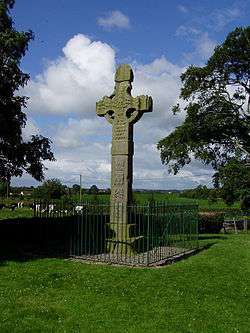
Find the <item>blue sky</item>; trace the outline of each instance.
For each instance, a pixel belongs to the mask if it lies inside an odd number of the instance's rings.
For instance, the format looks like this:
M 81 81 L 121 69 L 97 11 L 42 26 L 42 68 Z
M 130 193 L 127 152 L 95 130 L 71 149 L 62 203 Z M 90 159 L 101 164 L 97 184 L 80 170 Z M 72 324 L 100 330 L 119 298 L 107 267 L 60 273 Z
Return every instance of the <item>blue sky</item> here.
M 29 50 L 22 63 L 23 69 L 31 75 L 31 79 L 24 92 L 30 97 L 27 111 L 28 122 L 23 134 L 27 137 L 33 133 L 39 133 L 51 137 L 57 161 L 53 164 L 47 163 L 48 170 L 45 177 L 57 177 L 69 185 L 78 180 L 78 174 L 83 174 L 84 184 L 87 187 L 94 183 L 101 187 L 108 187 L 110 175 L 110 151 L 111 129 L 109 125 L 95 115 L 95 101 L 106 94 L 112 93 L 114 71 L 117 64 L 126 62 L 132 65 L 135 73 L 134 94 L 146 93 L 152 95 L 154 102 L 154 112 L 143 117 L 140 123 L 136 124 L 135 133 L 134 188 L 180 188 L 193 187 L 199 184 L 209 184 L 211 171 L 195 161 L 177 176 L 169 176 L 160 161 L 159 154 L 155 147 L 158 140 L 172 131 L 174 127 L 183 121 L 184 115 L 174 118 L 170 111 L 172 105 L 177 102 L 180 86 L 179 74 L 190 64 L 203 65 L 211 54 L 215 46 L 223 41 L 228 33 L 238 26 L 245 26 L 249 24 L 250 10 L 250 1 L 164 1 L 160 0 L 134 1 L 122 1 L 36 0 L 17 1 L 12 12 L 17 30 L 32 30 L 35 34 L 35 39 L 30 45 Z M 20 179 L 14 179 L 13 184 L 36 184 L 28 175 Z

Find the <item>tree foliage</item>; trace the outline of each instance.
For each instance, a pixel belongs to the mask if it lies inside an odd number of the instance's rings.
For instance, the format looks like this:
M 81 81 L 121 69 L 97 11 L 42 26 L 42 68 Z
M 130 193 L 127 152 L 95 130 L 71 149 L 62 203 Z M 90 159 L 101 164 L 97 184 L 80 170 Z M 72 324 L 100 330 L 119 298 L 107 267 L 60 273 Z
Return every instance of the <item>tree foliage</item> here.
M 73 184 L 72 189 L 73 194 L 79 194 L 80 190 L 80 185 L 78 184 Z
M 96 185 L 92 185 L 89 190 L 88 193 L 90 194 L 94 194 L 95 195 L 99 193 L 99 189 L 98 188 Z
M 15 0 L 0 0 L 0 94 L 0 179 L 10 181 L 11 176 L 21 176 L 25 171 L 39 181 L 43 179 L 44 175 L 44 169 L 43 160 L 54 160 L 50 147 L 51 143 L 50 140 L 40 135 L 32 135 L 30 141 L 24 141 L 22 134 L 22 130 L 25 126 L 26 122 L 26 116 L 23 110 L 26 106 L 27 101 L 27 97 L 20 95 L 19 90 L 24 87 L 29 79 L 29 74 L 23 73 L 20 67 L 20 61 L 27 51 L 29 42 L 33 39 L 33 34 L 31 31 L 23 32 L 19 32 L 14 29 L 12 20 L 9 11 L 14 6 Z
M 2 197 L 6 196 L 7 190 L 7 182 L 1 181 L 0 182 L 0 197 Z
M 46 181 L 40 186 L 38 186 L 35 190 L 34 194 L 36 198 L 45 199 L 60 199 L 62 196 L 67 194 L 67 186 L 63 185 L 59 179 L 53 178 Z
M 217 189 L 211 189 L 209 188 L 205 185 L 198 185 L 197 187 L 193 189 L 189 189 L 185 190 L 181 193 L 181 196 L 188 198 L 197 199 L 208 199 L 212 197 L 213 197 L 216 199 L 218 198 L 219 194 Z
M 205 66 L 201 67 L 190 66 L 181 76 L 182 86 L 180 97 L 184 102 L 185 107 L 181 108 L 179 104 L 173 107 L 173 113 L 185 111 L 186 117 L 182 125 L 178 126 L 170 135 L 162 139 L 158 144 L 161 155 L 162 162 L 169 166 L 169 172 L 175 174 L 184 166 L 190 163 L 192 158 L 198 159 L 206 164 L 211 164 L 217 173 L 217 185 L 224 166 L 231 161 L 237 161 L 244 164 L 250 154 L 250 26 L 243 28 L 237 28 L 228 35 L 224 43 L 217 47 Z
M 250 170 L 245 164 L 240 161 L 236 159 L 230 159 L 224 166 L 219 168 L 217 174 L 216 172 L 214 176 L 215 180 L 215 185 L 218 181 L 221 188 L 221 195 L 225 202 L 230 205 L 234 203 L 237 200 L 242 199 L 242 200 L 250 194 Z

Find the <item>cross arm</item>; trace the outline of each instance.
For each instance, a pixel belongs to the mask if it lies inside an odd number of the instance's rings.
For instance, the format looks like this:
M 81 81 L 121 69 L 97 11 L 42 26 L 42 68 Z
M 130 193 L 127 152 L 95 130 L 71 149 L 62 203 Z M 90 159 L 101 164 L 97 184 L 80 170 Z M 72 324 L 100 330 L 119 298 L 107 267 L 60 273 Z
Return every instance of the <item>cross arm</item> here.
M 152 101 L 152 97 L 146 95 L 142 95 L 132 99 L 132 105 L 131 114 L 129 118 L 129 122 L 131 123 L 135 123 L 136 122 L 142 117 L 143 113 L 148 112 L 152 112 L 153 103 Z
M 97 115 L 101 117 L 105 117 L 108 122 L 112 124 L 114 116 L 114 112 L 112 109 L 113 104 L 111 98 L 107 96 L 104 96 L 101 100 L 96 103 L 96 111 Z
M 101 100 L 96 103 L 96 112 L 98 116 L 105 116 L 108 111 L 112 110 L 112 101 L 109 96 L 104 96 Z
M 142 113 L 148 112 L 152 112 L 153 103 L 152 101 L 152 97 L 147 95 L 142 95 L 135 98 L 137 101 L 136 100 L 137 106 L 137 110 L 140 112 L 144 112 Z

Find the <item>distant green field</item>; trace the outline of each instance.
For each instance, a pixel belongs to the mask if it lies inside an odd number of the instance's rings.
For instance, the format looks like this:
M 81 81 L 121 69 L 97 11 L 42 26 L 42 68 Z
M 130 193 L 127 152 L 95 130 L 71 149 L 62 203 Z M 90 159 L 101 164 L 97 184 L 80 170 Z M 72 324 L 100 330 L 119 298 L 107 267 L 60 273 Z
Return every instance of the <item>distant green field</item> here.
M 200 210 L 212 210 L 235 209 L 240 209 L 240 204 L 238 202 L 231 206 L 227 206 L 220 198 L 217 202 L 212 203 L 207 199 L 193 199 L 182 197 L 177 193 L 172 193 L 150 192 L 141 193 L 139 192 L 133 192 L 133 201 L 139 204 L 146 203 L 153 200 L 157 202 L 167 202 L 175 204 L 198 204 Z M 105 194 L 96 196 L 88 194 L 83 194 L 83 201 L 92 201 L 96 199 L 102 201 L 108 201 L 110 196 Z
M 156 192 L 154 193 L 134 193 L 133 196 L 135 200 L 142 203 L 142 202 L 146 202 L 153 199 L 156 201 L 168 202 L 178 204 L 190 203 L 191 204 L 198 204 L 200 209 L 217 210 L 228 208 L 229 208 L 221 199 L 214 203 L 210 203 L 208 199 L 191 199 L 179 196 L 181 195 L 174 193 L 167 194 L 169 193 L 162 193 Z M 232 207 L 231 205 L 230 208 L 238 208 L 240 207 L 239 203 L 235 203 Z
M 177 193 L 171 193 L 149 192 L 142 193 L 138 192 L 133 192 L 133 201 L 138 204 L 143 204 L 154 201 L 159 202 L 165 202 L 175 204 L 196 204 L 199 206 L 199 210 L 204 211 L 217 211 L 235 209 L 240 209 L 239 201 L 233 205 L 229 207 L 220 199 L 216 202 L 212 203 L 205 199 L 199 199 L 199 200 L 182 197 Z M 33 217 L 33 210 L 29 208 L 16 209 L 13 213 L 9 208 L 5 208 L 0 211 L 0 219 L 8 219 L 22 217 Z M 82 202 L 86 201 L 95 202 L 109 202 L 110 195 L 108 194 L 90 195 L 92 194 L 83 194 L 82 198 Z M 65 200 L 73 200 L 77 203 L 79 198 L 76 196 Z M 30 198 L 27 202 L 31 203 L 32 201 Z M 12 201 L 15 202 L 15 200 Z M 25 199 L 24 202 L 25 205 Z

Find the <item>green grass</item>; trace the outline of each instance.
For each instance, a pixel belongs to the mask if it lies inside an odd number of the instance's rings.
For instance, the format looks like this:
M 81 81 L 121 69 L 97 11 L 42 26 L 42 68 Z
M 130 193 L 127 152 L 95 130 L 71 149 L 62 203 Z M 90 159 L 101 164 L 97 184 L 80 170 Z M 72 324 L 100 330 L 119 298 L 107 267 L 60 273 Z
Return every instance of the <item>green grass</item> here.
M 0 210 L 0 220 L 12 219 L 16 218 L 29 217 L 33 217 L 34 215 L 34 213 L 32 209 L 28 208 L 18 208 L 13 211 L 12 210 L 7 208 L 2 208 L 4 209 Z
M 149 200 L 153 197 L 155 201 L 162 201 L 177 204 L 183 204 L 187 203 L 194 204 L 198 204 L 200 210 L 219 210 L 227 208 L 228 209 L 229 207 L 224 203 L 222 199 L 220 199 L 216 202 L 212 203 L 210 203 L 208 199 L 193 199 L 182 197 L 179 194 L 175 193 L 169 193 L 171 194 L 166 193 L 154 192 L 153 194 L 149 192 L 150 193 L 133 193 L 133 197 L 136 201 L 137 202 L 141 203 L 146 202 Z M 233 205 L 229 208 L 239 208 L 239 202 L 238 202 Z
M 0 332 L 6 333 L 25 332 L 133 332 L 206 333 L 231 333 L 235 332 L 246 333 L 250 332 L 249 314 L 250 310 L 249 294 L 250 258 L 250 234 L 203 237 L 202 244 L 209 244 L 213 246 L 196 255 L 172 265 L 157 269 L 140 269 L 102 265 L 87 264 L 57 259 L 44 259 L 20 262 L 15 261 L 1 262 L 0 267 Z
M 159 202 L 167 202 L 175 204 L 198 204 L 200 210 L 214 210 L 235 209 L 240 207 L 240 203 L 238 202 L 231 206 L 227 206 L 223 200 L 219 199 L 215 202 L 211 203 L 208 199 L 194 199 L 182 197 L 177 193 L 172 193 L 150 192 L 141 193 L 137 192 L 133 192 L 133 199 L 136 203 L 141 204 L 145 203 L 153 199 Z M 93 200 L 94 197 L 104 201 L 108 201 L 110 196 L 105 194 L 96 196 L 85 194 L 83 196 L 83 201 Z

